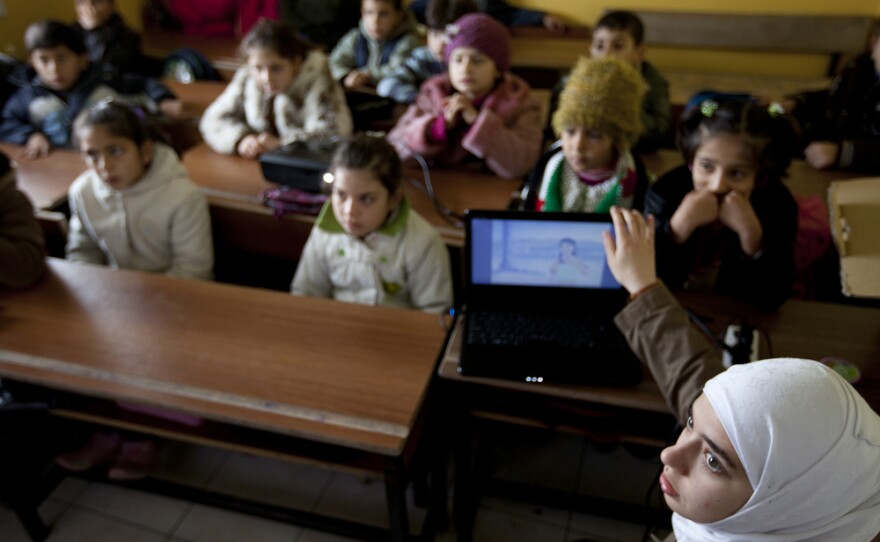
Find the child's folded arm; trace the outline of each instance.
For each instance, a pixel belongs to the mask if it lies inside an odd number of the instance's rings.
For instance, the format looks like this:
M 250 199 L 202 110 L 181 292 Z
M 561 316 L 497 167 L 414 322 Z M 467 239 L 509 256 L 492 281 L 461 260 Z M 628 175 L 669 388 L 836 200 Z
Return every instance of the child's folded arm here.
M 515 121 L 510 125 L 505 125 L 504 119 L 489 108 L 483 107 L 462 142 L 465 149 L 486 161 L 487 166 L 501 177 L 514 178 L 525 175 L 535 164 L 539 158 L 542 139 L 542 127 L 539 121 L 539 106 L 534 100 L 530 100 L 517 114 Z
M 241 68 L 230 83 L 217 99 L 206 109 L 199 123 L 199 128 L 202 136 L 207 144 L 216 151 L 225 154 L 235 154 L 238 143 L 247 135 L 253 132 L 247 124 L 244 108 L 244 88 L 247 77 L 247 68 Z

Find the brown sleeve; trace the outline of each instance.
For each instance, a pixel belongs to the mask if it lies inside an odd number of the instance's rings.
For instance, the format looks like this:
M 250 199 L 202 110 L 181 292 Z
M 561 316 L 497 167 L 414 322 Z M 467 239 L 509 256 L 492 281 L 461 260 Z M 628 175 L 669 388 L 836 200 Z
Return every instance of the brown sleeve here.
M 704 385 L 709 379 L 723 371 L 720 352 L 713 348 L 699 330 L 691 325 L 684 310 L 665 286 L 660 284 L 640 294 L 615 317 L 615 322 L 636 354 L 649 368 L 671 410 L 681 422 L 685 421 L 688 408 L 701 393 Z
M 33 283 L 42 273 L 45 255 L 42 230 L 34 215 L 33 208 L 26 196 L 17 190 L 12 172 L 0 179 L 0 286 L 22 287 Z

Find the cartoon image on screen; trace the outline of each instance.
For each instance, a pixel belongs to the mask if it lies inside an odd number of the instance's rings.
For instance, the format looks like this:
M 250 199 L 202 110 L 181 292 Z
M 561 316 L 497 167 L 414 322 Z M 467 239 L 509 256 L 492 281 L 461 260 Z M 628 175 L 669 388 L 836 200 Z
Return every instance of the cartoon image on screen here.
M 536 220 L 474 219 L 471 230 L 472 240 L 472 281 L 477 284 L 601 288 L 619 288 L 606 264 L 601 232 L 610 229 L 610 225 L 602 222 L 585 222 Z

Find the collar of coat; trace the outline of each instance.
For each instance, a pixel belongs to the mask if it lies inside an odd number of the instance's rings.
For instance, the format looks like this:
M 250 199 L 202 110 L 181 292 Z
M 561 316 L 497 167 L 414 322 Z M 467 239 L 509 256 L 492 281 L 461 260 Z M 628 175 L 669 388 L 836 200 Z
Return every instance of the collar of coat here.
M 398 207 L 384 224 L 374 232 L 384 234 L 390 236 L 394 236 L 401 232 L 406 224 L 411 210 L 407 197 L 403 196 Z M 329 233 L 346 233 L 344 229 L 337 220 L 332 210 L 332 200 L 328 199 L 317 218 L 315 225 L 321 229 Z

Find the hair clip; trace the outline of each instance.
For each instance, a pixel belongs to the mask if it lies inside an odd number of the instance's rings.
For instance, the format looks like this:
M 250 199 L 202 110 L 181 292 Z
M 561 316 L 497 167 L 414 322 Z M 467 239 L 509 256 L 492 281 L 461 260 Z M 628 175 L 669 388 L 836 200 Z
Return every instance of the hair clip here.
M 776 102 L 771 102 L 767 108 L 767 111 L 771 118 L 775 118 L 781 116 L 785 116 L 786 112 L 784 108 L 780 103 Z
M 453 38 L 459 33 L 460 29 L 459 25 L 452 23 L 445 25 L 444 33 L 447 38 Z
M 700 106 L 700 110 L 703 116 L 710 118 L 712 117 L 719 107 L 719 103 L 717 101 L 709 99 L 702 102 Z

